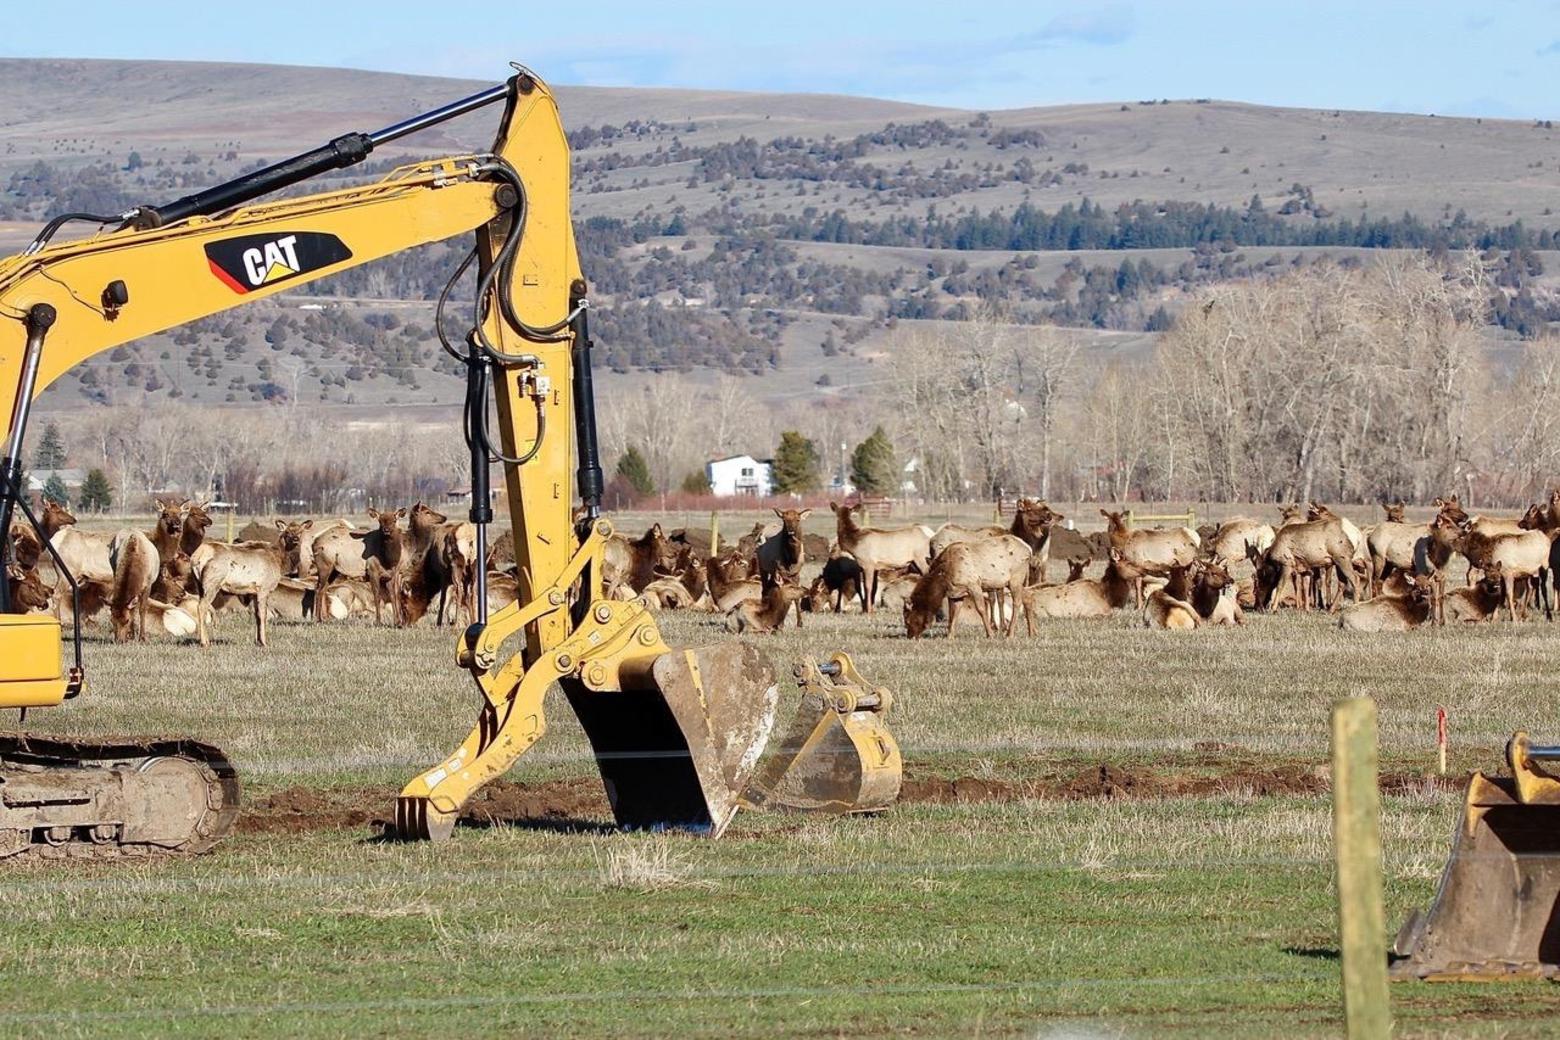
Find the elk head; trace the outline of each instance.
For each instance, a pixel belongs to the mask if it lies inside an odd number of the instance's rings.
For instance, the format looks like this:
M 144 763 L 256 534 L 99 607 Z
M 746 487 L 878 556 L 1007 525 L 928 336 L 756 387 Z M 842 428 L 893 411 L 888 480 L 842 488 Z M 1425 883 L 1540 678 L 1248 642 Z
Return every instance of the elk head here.
M 177 540 L 181 537 L 188 512 L 187 503 L 154 499 L 158 514 L 157 520 L 159 531 L 170 539 Z
M 63 527 L 77 523 L 77 518 L 62 505 L 49 499 L 45 499 L 43 505 L 41 525 L 46 531 L 56 531 Z
M 1395 523 L 1405 523 L 1405 504 L 1401 502 L 1394 504 L 1385 505 L 1385 518 L 1386 522 Z

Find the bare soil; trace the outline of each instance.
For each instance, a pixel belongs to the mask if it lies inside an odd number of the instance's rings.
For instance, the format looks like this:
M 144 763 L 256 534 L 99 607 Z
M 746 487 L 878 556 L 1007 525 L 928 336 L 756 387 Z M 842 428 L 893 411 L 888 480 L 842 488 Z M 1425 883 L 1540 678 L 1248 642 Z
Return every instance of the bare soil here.
M 1219 771 L 1126 767 L 1102 763 L 1075 772 L 1015 779 L 998 779 L 969 776 L 946 777 L 907 771 L 898 802 L 905 804 L 970 804 L 1027 800 L 1152 799 L 1237 795 L 1263 797 L 1324 794 L 1330 787 L 1325 768 L 1293 764 L 1264 767 L 1241 764 Z M 464 827 L 525 826 L 565 829 L 610 826 L 611 811 L 600 783 L 594 776 L 530 783 L 500 780 L 477 793 L 459 819 Z M 292 787 L 261 796 L 243 807 L 237 828 L 239 833 L 287 833 L 371 826 L 381 830 L 388 821 L 397 792 L 387 788 L 353 788 L 321 791 L 305 787 Z M 1382 774 L 1381 789 L 1390 795 L 1429 786 L 1455 791 L 1466 785 L 1466 777 L 1429 777 L 1411 772 Z

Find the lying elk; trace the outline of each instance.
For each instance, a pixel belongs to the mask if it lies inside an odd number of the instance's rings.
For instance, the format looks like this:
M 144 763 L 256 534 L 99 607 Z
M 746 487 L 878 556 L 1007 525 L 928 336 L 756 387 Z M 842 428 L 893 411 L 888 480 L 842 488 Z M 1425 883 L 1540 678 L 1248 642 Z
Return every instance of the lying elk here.
M 1351 604 L 1342 611 L 1338 626 L 1344 630 L 1370 632 L 1408 631 L 1423 625 L 1433 617 L 1432 591 L 1434 582 L 1428 576 L 1415 574 L 1408 576 L 1409 587 L 1402 596 L 1380 596 L 1364 602 Z
M 769 586 L 760 600 L 745 600 L 733 608 L 727 615 L 727 628 L 737 633 L 751 632 L 765 634 L 776 632 L 782 627 L 788 614 L 805 593 L 799 585 L 783 582 Z
M 676 569 L 680 547 L 667 537 L 659 523 L 655 523 L 639 538 L 632 541 L 621 535 L 614 534 L 606 543 L 603 561 L 604 586 L 609 591 L 621 584 L 629 586 L 637 595 L 660 573 L 669 573 Z
M 1121 574 L 1116 560 L 1109 560 L 1102 578 L 1095 580 L 1081 578 L 1082 567 L 1074 563 L 1075 575 L 1066 584 L 1051 586 L 1032 586 L 1025 589 L 1023 603 L 1027 611 L 1038 616 L 1063 619 L 1102 618 L 1110 616 L 1113 610 L 1124 608 L 1132 598 L 1133 585 Z

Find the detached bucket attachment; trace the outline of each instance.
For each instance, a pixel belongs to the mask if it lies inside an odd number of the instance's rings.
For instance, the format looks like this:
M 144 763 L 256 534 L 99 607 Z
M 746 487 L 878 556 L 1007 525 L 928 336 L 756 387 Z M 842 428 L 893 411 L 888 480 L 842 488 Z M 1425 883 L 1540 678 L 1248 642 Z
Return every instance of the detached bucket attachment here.
M 1535 746 L 1519 731 L 1506 747 L 1513 775 L 1510 779 L 1474 774 L 1467 792 L 1464 810 L 1433 905 L 1425 912 L 1412 914 L 1394 942 L 1392 976 L 1437 981 L 1560 977 L 1560 800 L 1560 779 L 1550 776 L 1537 763 L 1560 759 L 1560 748 Z
M 796 665 L 795 674 L 802 691 L 801 703 L 786 735 L 765 759 L 741 798 L 749 807 L 838 814 L 885 810 L 896 801 L 902 781 L 902 762 L 899 749 L 885 722 L 892 700 L 889 690 L 871 685 L 857 671 L 848 656 L 840 652 L 821 664 L 808 660 Z
M 737 811 L 739 794 L 747 784 L 772 731 L 779 693 L 771 667 L 755 647 L 732 642 L 671 652 L 657 656 L 642 687 L 618 692 L 591 691 L 573 680 L 561 684 L 590 741 L 618 824 L 629 829 L 687 829 L 719 837 Z

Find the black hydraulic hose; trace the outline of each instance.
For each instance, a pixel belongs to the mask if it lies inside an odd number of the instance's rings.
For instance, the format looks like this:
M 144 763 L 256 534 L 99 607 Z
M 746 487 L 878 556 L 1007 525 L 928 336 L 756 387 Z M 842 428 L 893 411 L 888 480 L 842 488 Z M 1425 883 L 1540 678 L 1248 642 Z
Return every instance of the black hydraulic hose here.
M 119 223 L 129 218 L 127 214 L 109 216 L 80 212 L 69 212 L 55 217 L 45 224 L 29 245 L 24 250 L 22 255 L 32 255 L 45 247 L 52 238 L 65 224 L 73 222 L 84 222 L 105 225 Z

